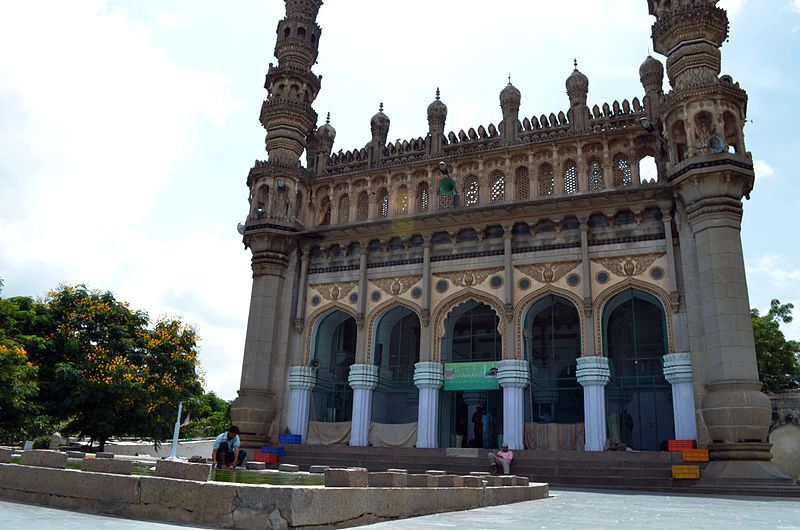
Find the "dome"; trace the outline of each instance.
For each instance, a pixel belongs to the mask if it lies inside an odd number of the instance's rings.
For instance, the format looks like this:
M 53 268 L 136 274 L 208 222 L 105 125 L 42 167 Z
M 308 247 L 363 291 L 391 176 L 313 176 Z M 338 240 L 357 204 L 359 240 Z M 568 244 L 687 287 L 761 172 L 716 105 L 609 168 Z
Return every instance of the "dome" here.
M 513 104 L 518 106 L 521 100 L 521 93 L 515 86 L 511 84 L 510 79 L 508 83 L 500 93 L 500 100 L 501 106 L 508 104 Z
M 440 99 L 440 92 L 437 87 L 436 93 L 436 97 L 434 101 L 428 106 L 427 110 L 427 114 L 429 118 L 439 118 L 443 117 L 447 115 L 447 107 Z
M 649 55 L 640 66 L 639 71 L 640 78 L 644 78 L 650 76 L 656 76 L 660 79 L 663 79 L 664 68 L 661 62 Z
M 330 113 L 327 113 L 326 123 L 319 127 L 317 131 L 317 135 L 320 139 L 325 140 L 333 141 L 336 135 L 336 131 L 333 126 L 330 125 Z
M 383 113 L 383 104 L 381 101 L 379 109 L 379 112 L 374 115 L 371 119 L 370 124 L 372 128 L 377 128 L 381 129 L 384 128 L 388 129 L 389 124 L 390 120 L 387 115 Z
M 577 93 L 581 93 L 585 94 L 588 93 L 588 89 L 589 81 L 587 77 L 577 69 L 577 61 L 575 61 L 575 67 L 573 71 L 566 81 L 566 87 L 568 94 Z

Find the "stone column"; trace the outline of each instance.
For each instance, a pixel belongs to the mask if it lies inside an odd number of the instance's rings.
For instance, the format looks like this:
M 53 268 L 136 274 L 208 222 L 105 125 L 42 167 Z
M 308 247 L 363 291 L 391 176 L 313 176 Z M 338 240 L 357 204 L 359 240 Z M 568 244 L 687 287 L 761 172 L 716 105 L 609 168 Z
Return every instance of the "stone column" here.
M 311 393 L 316 381 L 316 370 L 308 366 L 292 366 L 289 370 L 289 380 L 290 394 L 288 418 L 288 428 L 291 434 L 301 434 L 303 443 L 305 444 L 308 427 L 311 399 Z
M 603 451 L 607 437 L 606 428 L 606 417 L 605 386 L 610 378 L 608 359 L 602 356 L 590 356 L 577 358 L 577 380 L 583 386 L 584 394 L 585 451 Z
M 435 362 L 419 362 L 415 364 L 414 383 L 419 390 L 417 448 L 438 448 L 439 392 L 443 384 L 443 364 Z
M 432 343 L 432 328 L 430 324 L 431 288 L 431 272 L 430 267 L 431 235 L 423 235 L 423 261 L 422 284 L 422 308 L 420 318 L 421 322 L 420 353 L 420 360 L 430 360 L 433 352 Z
M 503 390 L 503 441 L 508 443 L 510 449 L 515 450 L 524 449 L 524 394 L 523 389 L 530 383 L 527 361 L 516 359 L 506 359 L 498 362 L 498 381 Z
M 512 233 L 513 225 L 508 224 L 503 226 L 504 230 L 504 309 L 506 317 L 506 329 L 503 344 L 505 352 L 504 358 L 512 360 L 515 356 L 514 321 L 513 317 L 514 301 L 514 274 L 512 262 Z
M 356 363 L 365 362 L 367 358 L 366 345 L 365 319 L 367 302 L 367 289 L 368 291 L 367 269 L 369 250 L 369 241 L 360 241 L 359 275 L 357 310 L 355 319 L 357 327 L 356 348 Z
M 354 391 L 353 400 L 350 446 L 367 446 L 371 418 L 373 390 L 377 387 L 379 367 L 369 364 L 355 364 L 350 367 L 348 380 L 351 387 Z
M 675 427 L 675 437 L 679 440 L 697 440 L 697 433 L 695 415 L 695 406 L 692 376 L 691 355 L 687 352 L 664 355 L 663 360 L 663 369 L 665 378 L 672 386 L 674 423 Z
M 301 270 L 299 288 L 295 318 L 295 326 L 298 333 L 302 333 L 304 321 L 306 302 L 307 276 L 309 257 L 309 253 L 307 248 L 303 248 L 301 257 Z
M 585 340 L 583 346 L 583 355 L 593 355 L 595 352 L 595 345 L 594 322 L 592 316 L 592 287 L 591 264 L 589 256 L 588 243 L 588 217 L 580 218 L 581 243 L 582 277 L 582 286 L 584 310 L 584 334 Z

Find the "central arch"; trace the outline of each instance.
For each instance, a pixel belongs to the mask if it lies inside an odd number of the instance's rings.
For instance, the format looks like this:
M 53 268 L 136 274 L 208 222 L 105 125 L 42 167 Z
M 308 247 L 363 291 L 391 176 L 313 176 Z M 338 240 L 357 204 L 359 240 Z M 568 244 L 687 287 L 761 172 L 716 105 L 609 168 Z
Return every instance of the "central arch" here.
M 314 341 L 311 358 L 318 363 L 316 384 L 313 390 L 311 421 L 334 422 L 350 421 L 352 416 L 353 392 L 348 382 L 349 368 L 355 361 L 357 332 L 356 321 L 349 313 L 337 309 L 322 317 L 315 326 Z

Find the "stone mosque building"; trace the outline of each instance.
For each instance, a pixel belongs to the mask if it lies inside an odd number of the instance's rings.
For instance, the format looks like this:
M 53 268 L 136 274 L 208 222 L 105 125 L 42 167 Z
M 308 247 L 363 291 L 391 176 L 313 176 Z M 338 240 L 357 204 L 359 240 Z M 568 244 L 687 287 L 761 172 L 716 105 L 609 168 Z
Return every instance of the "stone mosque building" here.
M 537 116 L 521 113 L 521 92 L 510 83 L 499 92 L 501 122 L 452 133 L 446 130 L 448 108 L 438 92 L 427 108 L 428 130 L 418 138 L 388 143 L 390 117 L 381 110 L 370 119 L 372 137 L 364 147 L 334 151 L 336 130 L 311 107 L 322 86 L 313 69 L 323 31 L 315 22 L 322 0 L 286 0 L 286 17 L 277 23 L 276 64 L 269 64 L 260 119 L 266 130 L 267 158 L 249 170 L 250 210 L 239 231 L 252 254 L 253 284 L 240 390 L 231 412 L 247 443 L 257 444 L 287 432 L 301 435 L 304 443 L 434 447 L 498 447 L 602 451 L 608 440 L 637 450 L 660 451 L 669 439 L 696 439 L 728 473 L 754 476 L 768 469 L 770 405 L 759 384 L 740 236 L 743 197 L 749 197 L 754 179 L 752 158 L 743 139 L 748 95 L 730 75 L 720 75 L 720 47 L 728 37 L 728 15 L 712 0 L 648 0 L 654 50 L 665 57 L 670 92 L 662 92 L 665 68 L 657 58 L 647 57 L 639 68 L 643 93 L 594 107 L 588 105 L 589 79 L 577 69 L 565 73 L 569 110 Z M 640 177 L 640 162 L 649 156 L 657 169 L 652 178 Z

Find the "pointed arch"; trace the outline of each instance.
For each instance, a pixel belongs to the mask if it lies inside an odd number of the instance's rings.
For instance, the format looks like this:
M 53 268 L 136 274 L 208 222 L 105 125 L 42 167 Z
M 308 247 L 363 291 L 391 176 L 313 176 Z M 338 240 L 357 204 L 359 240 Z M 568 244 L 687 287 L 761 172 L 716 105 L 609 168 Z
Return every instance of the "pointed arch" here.
M 406 185 L 401 185 L 397 190 L 395 196 L 395 211 L 397 215 L 407 215 L 408 213 L 409 202 L 408 189 Z
M 499 170 L 494 170 L 490 176 L 490 202 L 501 202 L 505 200 L 506 193 L 505 190 L 505 176 L 503 172 Z
M 538 192 L 540 196 L 552 195 L 555 191 L 555 182 L 553 166 L 549 163 L 545 162 L 538 167 Z
M 528 168 L 524 166 L 520 166 L 515 171 L 515 192 L 516 194 L 515 199 L 520 200 L 524 200 L 530 198 L 530 190 L 529 173 Z
M 354 309 L 346 305 L 339 302 L 332 302 L 317 309 L 307 317 L 305 327 L 305 339 L 303 360 L 303 364 L 309 364 L 312 347 L 312 343 L 315 338 L 317 328 L 322 319 L 332 313 L 338 310 L 348 314 L 354 318 L 356 317 L 356 313 Z
M 505 340 L 505 332 L 507 320 L 505 313 L 503 304 L 498 298 L 472 288 L 463 289 L 440 302 L 434 309 L 432 317 L 432 321 L 434 326 L 432 339 L 433 343 L 433 348 L 432 361 L 437 362 L 441 362 L 441 340 L 445 333 L 445 320 L 456 307 L 462 303 L 474 300 L 481 303 L 485 303 L 493 309 L 499 318 L 498 332 L 503 340 Z
M 570 159 L 565 162 L 563 175 L 564 187 L 563 192 L 566 194 L 571 194 L 579 191 L 577 166 L 575 161 Z
M 586 340 L 585 333 L 585 316 L 584 312 L 580 310 L 583 306 L 583 300 L 576 294 L 570 291 L 548 284 L 526 295 L 516 304 L 514 312 L 515 316 L 514 327 L 515 339 L 515 359 L 521 359 L 524 357 L 522 347 L 524 322 L 528 312 L 533 305 L 545 296 L 552 295 L 561 297 L 571 302 L 577 308 L 580 321 L 581 337 L 581 349 L 585 349 Z
M 602 163 L 596 158 L 591 158 L 588 163 L 589 180 L 589 191 L 595 191 L 605 189 L 605 184 L 604 179 Z
M 416 196 L 416 209 L 418 213 L 428 212 L 430 208 L 430 195 L 429 186 L 427 182 L 421 182 L 417 185 Z
M 631 186 L 633 182 L 631 164 L 627 156 L 622 153 L 617 153 L 613 159 L 613 175 L 614 179 L 613 183 L 614 187 L 624 187 Z
M 471 175 L 465 178 L 463 186 L 463 206 L 475 206 L 479 205 L 480 197 L 480 183 L 478 177 L 473 175 Z
M 420 318 L 421 312 L 421 307 L 409 301 L 395 297 L 392 298 L 378 305 L 369 312 L 367 319 L 367 331 L 366 358 L 365 363 L 370 363 L 372 356 L 372 346 L 374 339 L 375 327 L 375 322 L 379 320 L 384 314 L 393 309 L 399 307 L 404 307 L 410 310 Z
M 378 217 L 383 218 L 387 218 L 389 215 L 389 197 L 388 190 L 384 187 L 377 192 L 376 197 L 376 201 L 377 211 Z
M 356 221 L 363 221 L 367 220 L 369 211 L 369 199 L 367 191 L 361 191 L 358 197 L 357 202 Z
M 338 216 L 337 222 L 340 224 L 346 224 L 349 220 L 350 206 L 350 202 L 348 194 L 343 194 L 339 201 Z

